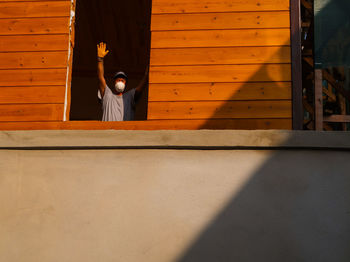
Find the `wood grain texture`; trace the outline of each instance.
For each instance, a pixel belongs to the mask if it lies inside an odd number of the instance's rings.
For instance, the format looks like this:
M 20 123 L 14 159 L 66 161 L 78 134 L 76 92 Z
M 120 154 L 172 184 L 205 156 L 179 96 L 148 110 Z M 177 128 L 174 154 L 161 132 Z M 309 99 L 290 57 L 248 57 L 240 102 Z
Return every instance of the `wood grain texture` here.
M 67 63 L 68 51 L 57 51 L 55 52 L 26 52 L 4 53 L 0 53 L 0 69 L 11 69 L 32 68 L 67 68 Z
M 211 119 L 209 120 L 157 120 L 139 121 L 111 122 L 89 121 L 52 122 L 2 122 L 0 126 L 0 130 L 107 130 L 111 129 L 118 130 L 187 130 L 210 129 L 234 129 L 253 130 L 276 129 L 281 129 L 290 130 L 292 125 L 291 119 Z
M 244 11 L 261 11 L 282 10 L 289 11 L 289 0 L 229 0 L 225 1 L 205 0 L 200 1 L 196 0 L 178 0 L 174 1 L 164 0 L 153 0 L 152 5 L 152 14 L 163 13 L 186 13 L 209 12 L 221 12 Z
M 148 106 L 148 118 L 151 119 L 218 119 L 229 118 L 227 119 L 236 118 L 291 118 L 291 101 L 222 101 L 200 102 L 194 101 L 192 102 L 150 102 Z
M 35 70 L 27 69 L 22 69 L 20 70 L 0 70 L 0 86 L 26 86 L 49 85 L 66 85 L 66 69 L 33 69 Z
M 187 30 L 214 29 L 237 29 L 260 28 L 290 28 L 290 11 L 280 11 L 278 12 L 241 12 L 219 13 L 184 14 L 160 14 L 152 15 L 152 25 L 151 30 L 155 31 Z
M 244 46 L 279 46 L 283 45 L 290 46 L 290 29 L 243 29 L 241 30 L 210 30 L 176 31 L 160 31 L 152 32 L 152 39 L 151 48 L 167 48 L 196 47 L 221 47 Z
M 65 90 L 65 86 L 64 85 L 60 86 L 27 86 L 21 87 L 23 86 L 9 87 L 0 87 L 0 104 L 14 104 L 37 103 L 45 104 L 54 103 L 64 103 Z
M 68 31 L 69 17 L 51 17 L 49 18 L 35 18 L 13 19 L 2 19 L 0 25 L 0 35 L 14 35 L 37 34 L 66 34 Z
M 13 104 L 9 105 L 0 105 L 0 122 L 5 121 L 57 121 L 62 120 L 63 112 L 63 104 Z
M 290 21 L 290 0 L 227 0 L 185 0 L 170 1 L 164 0 L 153 0 L 152 5 L 152 37 L 150 66 L 148 119 L 178 120 L 185 119 L 191 121 L 221 119 L 228 121 L 244 118 L 251 123 L 258 123 L 257 119 L 268 118 L 288 119 L 288 128 L 291 128 L 291 101 L 292 97 L 291 76 Z M 250 129 L 246 126 L 242 129 Z
M 260 82 L 283 81 L 291 81 L 291 71 L 290 64 L 273 64 L 257 65 L 221 65 L 199 66 L 165 66 L 167 67 L 152 66 L 150 69 L 149 83 L 182 83 L 225 82 Z
M 67 51 L 68 47 L 68 34 L 64 34 L 60 35 L 36 35 L 14 36 L 0 36 L 0 52 L 12 52 L 35 51 Z
M 152 66 L 171 65 L 193 65 L 236 64 L 252 64 L 275 63 L 291 63 L 290 47 L 284 46 L 273 47 L 230 47 L 208 48 L 185 48 L 163 49 L 151 49 L 151 58 L 150 58 Z
M 0 18 L 14 18 L 37 17 L 57 17 L 61 16 L 65 17 L 69 17 L 71 4 L 70 1 L 49 1 L 27 2 L 13 2 L 7 1 L 9 2 L 0 1 Z
M 0 117 L 0 121 L 12 122 L 33 121 L 61 121 L 63 117 L 66 78 L 67 74 L 68 41 L 69 30 L 68 26 L 71 6 L 71 1 L 0 1 Z
M 219 100 L 223 101 L 254 100 L 274 100 L 291 99 L 291 82 L 269 82 L 265 83 L 209 83 L 187 84 L 151 84 L 149 87 L 149 92 L 148 99 L 150 102 L 161 101 L 213 101 Z

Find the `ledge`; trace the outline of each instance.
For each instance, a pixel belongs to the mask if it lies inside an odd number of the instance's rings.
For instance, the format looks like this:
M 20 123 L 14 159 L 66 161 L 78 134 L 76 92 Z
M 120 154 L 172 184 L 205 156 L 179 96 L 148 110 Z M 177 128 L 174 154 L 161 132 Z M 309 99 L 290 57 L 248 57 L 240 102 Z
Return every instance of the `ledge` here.
M 325 149 L 350 150 L 350 132 L 330 132 L 296 131 L 273 130 L 265 131 L 256 130 L 252 131 L 232 130 L 165 131 L 142 131 L 112 130 L 88 131 L 66 130 L 56 130 L 54 131 L 0 131 L 0 149 L 87 149 L 91 148 L 98 149 L 138 148 L 183 149 L 189 148 L 198 149 L 247 149 L 251 148 L 272 149 L 291 149 L 295 148 L 312 149 Z

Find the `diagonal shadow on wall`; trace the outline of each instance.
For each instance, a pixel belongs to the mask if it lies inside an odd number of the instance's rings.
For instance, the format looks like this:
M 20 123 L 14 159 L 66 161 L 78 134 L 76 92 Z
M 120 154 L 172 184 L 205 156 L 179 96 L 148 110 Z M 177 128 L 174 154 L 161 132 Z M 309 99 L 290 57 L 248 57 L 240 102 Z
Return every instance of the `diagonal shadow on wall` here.
M 253 174 L 251 178 L 202 232 L 190 247 L 176 260 L 180 262 L 199 261 L 203 262 L 210 261 L 321 261 L 350 261 L 350 210 L 349 206 L 350 198 L 349 188 L 350 184 L 349 162 L 350 152 L 308 151 L 279 150 L 272 152 L 271 157 Z M 236 170 L 227 170 L 233 177 L 240 174 L 239 166 Z
M 288 150 L 277 150 L 270 153 L 271 157 L 258 169 L 241 189 L 202 231 L 192 244 L 183 253 L 176 261 L 178 262 L 247 261 L 330 261 L 345 262 L 350 260 L 350 192 L 350 166 L 347 160 L 350 156 L 350 152 L 304 150 L 300 151 Z M 216 119 L 226 111 L 228 105 L 222 105 L 210 119 Z M 262 75 L 269 76 L 263 67 L 252 76 L 253 80 Z M 201 128 L 211 128 L 212 124 L 209 119 Z M 234 176 L 240 172 L 236 170 L 226 170 Z M 277 84 L 271 83 L 274 87 L 278 88 Z M 231 100 L 235 100 L 234 93 Z M 290 139 L 295 141 L 295 136 Z M 248 87 L 243 85 L 243 89 Z

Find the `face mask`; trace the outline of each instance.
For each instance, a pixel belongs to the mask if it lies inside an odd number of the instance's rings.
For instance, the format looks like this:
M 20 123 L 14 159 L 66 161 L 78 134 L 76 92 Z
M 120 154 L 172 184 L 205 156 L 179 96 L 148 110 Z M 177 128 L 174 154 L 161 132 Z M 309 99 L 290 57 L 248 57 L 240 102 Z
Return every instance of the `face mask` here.
M 123 82 L 119 81 L 115 84 L 115 87 L 116 91 L 121 93 L 124 92 L 125 88 L 125 84 Z

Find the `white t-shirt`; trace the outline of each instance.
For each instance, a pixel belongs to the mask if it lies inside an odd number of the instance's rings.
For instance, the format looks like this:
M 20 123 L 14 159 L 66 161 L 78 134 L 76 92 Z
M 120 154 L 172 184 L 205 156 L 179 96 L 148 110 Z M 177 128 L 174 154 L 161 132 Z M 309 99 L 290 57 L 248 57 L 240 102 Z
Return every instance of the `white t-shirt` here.
M 120 96 L 116 95 L 108 86 L 106 86 L 104 95 L 102 99 L 102 106 L 103 114 L 102 121 L 130 121 L 134 120 L 135 102 L 135 93 L 136 89 L 134 88 L 124 93 Z M 100 91 L 98 95 L 100 99 Z

